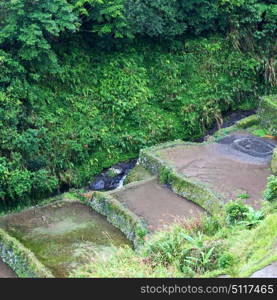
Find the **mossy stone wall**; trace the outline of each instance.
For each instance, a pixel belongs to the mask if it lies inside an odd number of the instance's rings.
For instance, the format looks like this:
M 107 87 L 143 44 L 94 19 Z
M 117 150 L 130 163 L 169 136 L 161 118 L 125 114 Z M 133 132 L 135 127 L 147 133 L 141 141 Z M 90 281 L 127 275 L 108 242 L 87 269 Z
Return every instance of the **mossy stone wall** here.
M 13 271 L 20 277 L 27 278 L 50 278 L 54 277 L 52 273 L 42 264 L 38 260 L 32 252 L 24 247 L 19 241 L 12 237 L 6 232 L 0 228 L 0 257 L 6 264 L 10 266 Z
M 116 199 L 107 193 L 101 192 L 94 192 L 90 200 L 85 200 L 86 204 L 99 213 L 107 217 L 107 220 L 113 225 L 122 231 L 129 240 L 133 242 L 135 248 L 138 248 L 144 244 L 145 237 L 148 233 L 146 224 L 136 215 L 126 208 Z
M 261 126 L 270 134 L 274 136 L 277 136 L 277 95 L 272 95 L 268 96 L 264 96 L 262 99 L 258 112 L 259 117 Z
M 275 147 L 273 154 L 272 160 L 271 163 L 271 169 L 274 175 L 277 175 L 277 147 Z
M 203 208 L 208 212 L 212 214 L 219 212 L 222 208 L 224 204 L 223 197 L 212 190 L 202 183 L 191 179 L 182 174 L 178 173 L 174 166 L 170 165 L 169 161 L 165 161 L 156 154 L 158 150 L 167 149 L 165 148 L 181 145 L 190 145 L 193 143 L 187 143 L 179 140 L 177 141 L 163 144 L 156 147 L 152 147 L 147 149 L 143 149 L 140 153 L 139 163 L 142 165 L 153 174 L 159 176 L 159 179 L 162 184 L 169 184 L 173 192 L 197 204 Z

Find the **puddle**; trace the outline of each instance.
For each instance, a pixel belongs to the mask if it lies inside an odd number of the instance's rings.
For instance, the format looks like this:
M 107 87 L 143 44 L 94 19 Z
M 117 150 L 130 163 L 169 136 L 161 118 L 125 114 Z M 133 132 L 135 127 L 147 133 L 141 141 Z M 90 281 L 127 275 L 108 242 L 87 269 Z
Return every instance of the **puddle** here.
M 9 234 L 16 238 L 32 251 L 36 256 L 45 266 L 49 268 L 56 277 L 66 277 L 70 271 L 79 266 L 100 257 L 105 259 L 118 247 L 131 244 L 119 230 L 114 227 L 103 217 L 81 203 L 75 202 L 61 202 L 44 207 L 35 208 L 16 214 L 10 215 L 4 218 L 0 219 L 0 227 L 4 228 Z

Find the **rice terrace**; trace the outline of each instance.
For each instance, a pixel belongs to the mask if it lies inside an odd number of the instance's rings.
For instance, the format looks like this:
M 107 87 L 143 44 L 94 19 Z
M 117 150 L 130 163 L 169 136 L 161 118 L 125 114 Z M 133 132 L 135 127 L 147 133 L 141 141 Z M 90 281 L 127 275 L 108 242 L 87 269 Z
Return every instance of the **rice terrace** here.
M 277 66 L 276 62 L 277 8 L 275 1 L 249 0 L 221 0 L 215 1 L 185 0 L 77 0 L 0 0 L 0 278 L 277 278 Z

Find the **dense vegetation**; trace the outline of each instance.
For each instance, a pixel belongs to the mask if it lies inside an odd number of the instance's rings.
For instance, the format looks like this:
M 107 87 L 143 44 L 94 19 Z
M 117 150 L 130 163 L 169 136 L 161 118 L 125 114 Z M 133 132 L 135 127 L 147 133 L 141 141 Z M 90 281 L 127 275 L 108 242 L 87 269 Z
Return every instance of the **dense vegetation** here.
M 116 162 L 136 156 L 141 147 L 176 138 L 192 139 L 199 137 L 215 121 L 220 124 L 223 111 L 254 107 L 258 104 L 259 96 L 276 90 L 276 54 L 277 8 L 274 0 L 155 0 L 151 1 L 141 0 L 0 0 L 0 201 L 6 205 L 32 199 L 38 199 L 58 190 L 73 186 L 78 187 L 84 185 L 98 172 Z
M 276 242 L 277 226 L 276 202 L 266 204 L 261 210 L 257 211 L 250 207 L 246 206 L 240 201 L 231 201 L 226 206 L 225 211 L 215 216 L 205 216 L 200 219 L 186 220 L 181 219 L 170 227 L 154 234 L 140 251 L 136 252 L 128 247 L 120 249 L 107 260 L 100 257 L 73 271 L 71 277 L 87 278 L 92 277 L 166 277 L 217 277 L 224 274 L 233 277 L 249 277 L 252 273 L 276 260 L 277 256 L 273 248 Z

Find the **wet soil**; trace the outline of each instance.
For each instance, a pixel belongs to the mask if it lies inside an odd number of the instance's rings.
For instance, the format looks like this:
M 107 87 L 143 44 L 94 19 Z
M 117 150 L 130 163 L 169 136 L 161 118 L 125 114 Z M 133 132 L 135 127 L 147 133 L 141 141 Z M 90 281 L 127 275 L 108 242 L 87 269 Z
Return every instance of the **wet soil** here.
M 17 276 L 13 270 L 0 259 L 0 278 L 16 278 Z
M 122 233 L 117 229 L 107 222 L 106 218 L 98 214 L 86 206 L 78 202 L 58 202 L 47 206 L 34 208 L 15 214 L 10 215 L 0 219 L 0 226 L 11 235 L 16 238 L 26 247 L 31 250 L 42 263 L 51 270 L 56 277 L 66 277 L 71 270 L 85 263 L 93 261 L 97 257 L 101 256 L 102 259 L 106 259 L 117 247 L 125 245 L 131 245 Z
M 194 218 L 199 216 L 204 213 L 203 209 L 194 203 L 173 193 L 170 189 L 165 186 L 158 184 L 157 179 L 152 179 L 124 190 L 112 193 L 113 196 L 123 203 L 133 212 L 144 219 L 148 225 L 149 230 L 153 232 L 154 231 L 163 228 L 164 226 L 174 222 L 177 218 Z
M 203 182 L 217 192 L 223 195 L 226 201 L 232 200 L 242 194 L 248 194 L 249 198 L 244 201 L 255 208 L 260 208 L 262 199 L 262 193 L 266 185 L 267 178 L 271 173 L 269 169 L 271 156 L 267 155 L 264 157 L 255 157 L 237 150 L 232 147 L 232 143 L 227 143 L 225 137 L 225 142 L 201 145 L 179 146 L 172 148 L 159 151 L 160 155 L 171 162 L 176 167 L 179 172 L 184 174 L 190 178 Z M 242 131 L 235 134 L 228 140 L 233 140 L 251 136 L 247 133 Z

